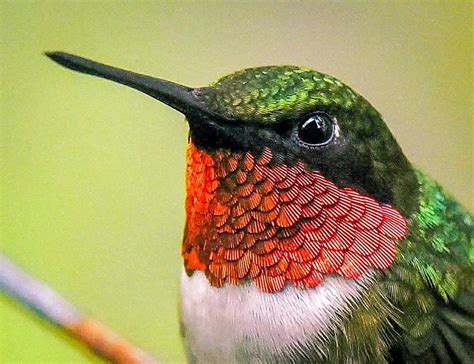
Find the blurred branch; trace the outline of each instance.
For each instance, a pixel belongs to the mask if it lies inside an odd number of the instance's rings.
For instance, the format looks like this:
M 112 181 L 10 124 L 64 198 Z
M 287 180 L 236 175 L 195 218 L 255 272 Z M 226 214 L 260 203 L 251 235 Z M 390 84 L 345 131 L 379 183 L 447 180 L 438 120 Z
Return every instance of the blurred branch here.
M 55 291 L 40 281 L 34 278 L 17 266 L 5 256 L 0 253 L 0 290 L 15 298 L 49 321 L 61 327 L 71 336 L 84 344 L 88 348 L 102 358 L 117 363 L 158 363 L 158 360 L 131 344 L 108 328 L 96 321 L 82 315 L 78 309 Z

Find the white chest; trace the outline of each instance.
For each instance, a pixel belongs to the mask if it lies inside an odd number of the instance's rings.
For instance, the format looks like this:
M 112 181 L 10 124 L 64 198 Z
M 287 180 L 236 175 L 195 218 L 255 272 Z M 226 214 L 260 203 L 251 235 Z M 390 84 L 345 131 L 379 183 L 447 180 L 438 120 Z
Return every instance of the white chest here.
M 221 288 L 211 287 L 203 272 L 195 272 L 190 278 L 183 272 L 181 282 L 181 311 L 185 337 L 185 343 L 190 361 L 200 363 L 272 362 L 287 361 L 309 346 L 324 356 L 324 344 L 333 333 L 333 329 L 347 316 L 350 310 L 350 303 L 359 298 L 365 290 L 372 277 L 371 272 L 358 280 L 349 280 L 338 277 L 326 277 L 323 283 L 313 289 L 303 290 L 290 286 L 277 293 L 263 293 L 252 282 L 236 286 L 227 285 Z

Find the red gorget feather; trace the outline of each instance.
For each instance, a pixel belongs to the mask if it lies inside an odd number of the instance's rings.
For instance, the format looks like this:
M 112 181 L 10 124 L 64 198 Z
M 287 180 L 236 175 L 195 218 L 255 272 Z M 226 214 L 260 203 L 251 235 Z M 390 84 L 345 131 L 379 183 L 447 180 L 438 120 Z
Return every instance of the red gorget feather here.
M 390 205 L 383 204 L 350 188 L 340 188 L 316 171 L 310 171 L 302 161 L 291 166 L 283 164 L 270 163 L 273 157 L 270 149 L 265 148 L 260 156 L 256 157 L 249 153 L 241 154 L 218 151 L 209 154 L 190 144 L 187 151 L 187 188 L 186 211 L 187 216 L 183 246 L 183 253 L 186 269 L 189 273 L 195 270 L 204 271 L 212 285 L 218 287 L 225 283 L 238 284 L 245 279 L 252 279 L 263 292 L 278 292 L 289 282 L 300 288 L 309 288 L 317 286 L 326 274 L 336 273 L 347 278 L 358 278 L 370 268 L 387 269 L 395 260 L 395 243 L 407 234 L 407 224 L 402 215 Z

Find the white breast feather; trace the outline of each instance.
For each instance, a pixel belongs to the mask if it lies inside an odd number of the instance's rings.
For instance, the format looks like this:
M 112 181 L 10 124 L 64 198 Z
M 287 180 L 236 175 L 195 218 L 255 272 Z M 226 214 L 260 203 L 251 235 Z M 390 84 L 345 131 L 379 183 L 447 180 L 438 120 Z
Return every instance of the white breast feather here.
M 327 277 L 318 287 L 304 290 L 288 285 L 279 293 L 266 293 L 261 291 L 251 282 L 237 286 L 227 285 L 221 288 L 211 287 L 203 272 L 196 271 L 190 278 L 183 272 L 181 282 L 181 302 L 182 320 L 185 330 L 185 343 L 190 358 L 199 363 L 273 362 L 279 357 L 283 357 L 291 350 L 296 351 L 309 345 L 314 346 L 320 351 L 320 355 L 324 357 L 324 344 L 334 332 L 333 331 L 350 312 L 351 304 L 360 297 L 372 279 L 373 271 L 356 280 L 352 280 L 333 276 Z

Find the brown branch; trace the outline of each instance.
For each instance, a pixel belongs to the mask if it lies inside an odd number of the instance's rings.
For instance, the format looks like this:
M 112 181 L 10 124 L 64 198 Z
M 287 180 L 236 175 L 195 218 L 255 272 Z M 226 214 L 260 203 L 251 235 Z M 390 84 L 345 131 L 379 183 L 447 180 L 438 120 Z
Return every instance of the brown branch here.
M 158 363 L 159 361 L 140 349 L 134 346 L 105 326 L 94 320 L 83 316 L 76 307 L 47 285 L 31 276 L 16 265 L 4 255 L 0 254 L 0 290 L 15 298 L 36 312 L 49 321 L 59 326 L 89 349 L 99 356 L 115 363 Z

